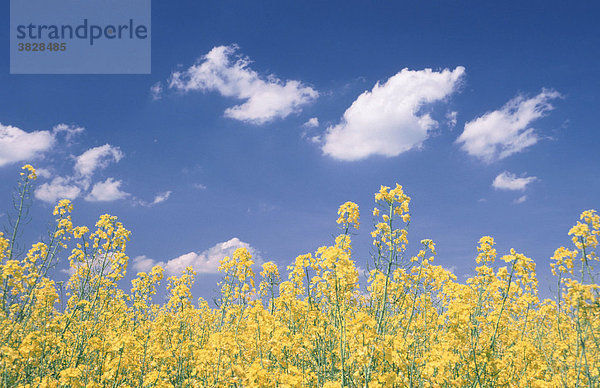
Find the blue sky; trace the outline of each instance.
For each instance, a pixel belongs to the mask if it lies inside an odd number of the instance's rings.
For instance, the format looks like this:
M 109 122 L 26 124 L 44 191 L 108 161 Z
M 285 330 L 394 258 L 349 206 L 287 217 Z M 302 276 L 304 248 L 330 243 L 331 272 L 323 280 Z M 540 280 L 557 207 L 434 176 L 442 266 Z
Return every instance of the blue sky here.
M 215 258 L 240 246 L 250 247 L 262 260 L 273 260 L 283 268 L 299 255 L 333 242 L 337 207 L 347 200 L 360 204 L 361 228 L 355 239 L 356 259 L 363 268 L 370 255 L 373 197 L 379 186 L 400 183 L 412 198 L 409 239 L 414 251 L 423 237 L 437 242 L 438 263 L 451 268 L 461 280 L 473 273 L 476 243 L 483 234 L 495 237 L 500 255 L 512 247 L 537 261 L 541 293 L 550 296 L 549 258 L 557 247 L 570 243 L 567 233 L 583 210 L 600 207 L 598 102 L 600 45 L 596 26 L 600 8 L 591 2 L 558 2 L 324 1 L 156 2 L 152 3 L 152 71 L 150 75 L 9 75 L 8 55 L 0 63 L 0 192 L 4 224 L 19 166 L 27 162 L 42 170 L 25 240 L 38 238 L 51 220 L 51 209 L 60 196 L 74 200 L 74 223 L 90 225 L 103 213 L 116 214 L 133 233 L 129 247 L 130 273 L 161 261 L 173 273 L 186 264 L 193 264 L 198 272 L 196 295 L 211 299 L 216 282 Z M 8 28 L 0 31 L 3 52 L 8 53 Z

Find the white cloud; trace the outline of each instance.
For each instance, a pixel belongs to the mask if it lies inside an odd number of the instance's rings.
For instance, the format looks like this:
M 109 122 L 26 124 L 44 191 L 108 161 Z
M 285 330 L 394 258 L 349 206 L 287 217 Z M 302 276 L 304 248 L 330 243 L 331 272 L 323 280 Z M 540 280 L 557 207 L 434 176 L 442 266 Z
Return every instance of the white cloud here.
M 16 127 L 11 126 L 7 126 L 0 124 L 0 167 L 9 164 L 18 162 L 29 161 L 37 158 L 43 153 L 47 151 L 54 145 L 55 141 L 53 134 L 48 131 L 42 131 L 26 132 Z
M 83 190 L 87 190 L 91 184 L 91 178 L 95 171 L 101 169 L 105 168 L 112 162 L 118 162 L 122 159 L 124 155 L 118 147 L 106 144 L 101 146 L 90 148 L 80 155 L 76 157 L 74 168 L 78 184 Z M 86 201 L 96 202 L 101 201 L 112 201 L 127 198 L 130 194 L 119 189 L 123 181 L 108 177 L 104 182 L 98 182 L 94 184 L 91 190 L 85 198 Z
M 237 54 L 237 45 L 215 47 L 187 70 L 174 72 L 171 76 L 169 83 L 169 87 L 185 92 L 194 91 L 217 91 L 223 96 L 246 100 L 242 104 L 226 109 L 225 116 L 234 119 L 255 124 L 262 124 L 278 118 L 284 118 L 293 113 L 300 112 L 302 106 L 311 102 L 317 98 L 320 93 L 299 81 L 293 80 L 282 81 L 273 75 L 262 77 L 255 71 L 249 68 L 250 60 Z
M 68 141 L 74 136 L 83 132 L 84 132 L 85 128 L 73 125 L 61 124 L 57 124 L 59 125 L 54 126 L 52 131 L 55 135 L 56 134 L 64 133 L 67 141 Z
M 158 194 L 155 196 L 153 201 L 151 202 L 146 202 L 142 200 L 137 200 L 137 203 L 142 206 L 150 207 L 156 205 L 165 201 L 169 198 L 172 193 L 172 191 L 166 191 L 166 192 Z
M 518 198 L 513 201 L 516 204 L 520 204 L 526 201 L 527 199 L 527 195 L 524 195 Z
M 236 249 L 241 248 L 246 248 L 252 255 L 255 263 L 263 262 L 258 255 L 256 250 L 247 243 L 242 242 L 239 238 L 235 237 L 227 241 L 219 243 L 212 247 L 199 253 L 195 252 L 190 252 L 169 260 L 166 262 L 153 260 L 145 256 L 139 256 L 134 259 L 133 268 L 139 271 L 147 271 L 155 265 L 162 265 L 167 275 L 180 275 L 189 265 L 198 273 L 218 273 L 219 262 L 226 257 L 231 257 Z
M 108 178 L 103 182 L 99 182 L 94 185 L 91 191 L 85 198 L 86 201 L 96 202 L 101 201 L 112 201 L 125 198 L 130 195 L 129 194 L 120 190 L 120 187 L 122 183 L 120 180 L 115 180 L 112 178 Z
M 217 273 L 220 261 L 227 256 L 231 257 L 236 249 L 241 248 L 247 248 L 252 254 L 256 251 L 247 243 L 243 242 L 236 237 L 227 241 L 219 243 L 212 247 L 200 253 L 190 252 L 168 261 L 165 266 L 166 272 L 172 274 L 180 274 L 187 266 L 192 266 L 197 273 Z
M 59 271 L 69 276 L 70 278 L 74 273 L 75 275 L 77 267 L 69 267 L 71 266 L 62 269 Z
M 132 259 L 132 266 L 135 271 L 140 272 L 148 272 L 156 265 L 160 265 L 164 267 L 165 263 L 163 262 L 158 262 L 144 255 L 136 257 Z
M 161 99 L 163 90 L 163 87 L 161 82 L 158 82 L 151 86 L 150 91 L 153 100 L 157 100 Z
M 96 147 L 89 149 L 77 157 L 74 168 L 76 173 L 83 177 L 90 177 L 96 169 L 104 168 L 112 161 L 117 162 L 121 160 L 123 156 L 123 154 L 118 147 L 115 147 L 109 144 L 104 144 L 106 145 Z
M 456 126 L 457 122 L 457 116 L 458 112 L 454 111 L 450 111 L 452 112 L 448 112 L 446 115 L 447 124 L 450 129 L 452 129 Z
M 514 174 L 506 171 L 504 171 L 495 178 L 492 185 L 495 189 L 506 190 L 524 190 L 528 184 L 532 182 L 538 178 L 534 177 L 518 177 Z
M 89 149 L 77 157 L 74 167 L 74 175 L 65 177 L 55 177 L 51 182 L 42 184 L 36 189 L 35 194 L 36 198 L 51 203 L 55 203 L 61 199 L 68 199 L 72 200 L 84 195 L 90 186 L 92 181 L 92 176 L 97 169 L 103 168 L 113 161 L 118 162 L 123 156 L 122 152 L 116 147 L 107 144 L 102 146 Z M 120 189 L 122 181 L 109 178 L 102 182 L 98 182 L 94 184 L 91 191 L 85 196 L 85 200 L 90 201 L 111 201 L 125 198 L 130 195 Z M 167 199 L 171 192 L 167 192 L 155 197 L 153 204 L 161 202 Z M 71 127 L 69 128 L 58 128 L 58 132 L 64 131 L 68 134 L 78 133 L 80 131 Z M 43 169 L 39 169 L 37 174 L 41 177 L 50 178 L 50 171 Z
M 68 178 L 56 177 L 49 183 L 44 183 L 37 188 L 34 193 L 36 198 L 49 203 L 56 203 L 62 199 L 67 199 L 72 200 L 78 197 L 82 190 Z
M 466 69 L 460 66 L 453 70 L 445 69 L 439 72 L 428 69 L 415 71 L 404 69 L 390 78 L 383 84 L 377 83 L 371 91 L 364 91 L 345 112 L 340 123 L 328 128 L 322 148 L 324 153 L 337 159 L 351 161 L 363 159 L 372 155 L 395 156 L 414 148 L 418 148 L 428 138 L 430 131 L 439 125 L 429 114 L 421 111 L 427 105 L 444 99 L 456 91 Z
M 74 275 L 80 267 L 87 267 L 92 275 L 92 276 L 96 275 L 105 274 L 109 273 L 111 270 L 111 266 L 106 264 L 115 257 L 115 253 L 110 252 L 108 253 L 97 254 L 91 257 L 86 257 L 84 262 L 80 262 L 76 261 L 73 267 L 70 266 L 66 268 L 60 270 L 60 272 L 64 273 L 70 276 Z
M 203 184 L 199 183 L 195 183 L 194 182 L 193 187 L 200 190 L 206 190 L 207 188 L 207 186 Z
M 43 168 L 36 168 L 36 175 L 39 177 L 49 179 L 52 175 L 50 171 L 50 170 Z
M 106 167 L 109 163 L 121 161 L 123 154 L 119 148 L 106 143 L 105 145 L 89 149 L 75 158 L 74 173 L 69 176 L 58 176 L 51 180 L 40 185 L 34 192 L 35 197 L 45 202 L 54 203 L 61 199 L 68 199 L 72 200 L 84 195 L 91 185 L 94 172 L 99 169 Z M 68 142 L 74 136 L 86 130 L 82 127 L 60 123 L 54 126 L 51 131 L 42 131 L 26 132 L 16 127 L 0 125 L 0 167 L 7 164 L 26 161 L 27 162 L 37 158 L 55 146 L 60 135 Z M 85 199 L 91 201 L 109 201 L 123 198 L 129 195 L 119 189 L 121 182 L 110 178 L 103 182 L 96 183 Z M 36 168 L 38 178 L 50 179 L 53 175 L 49 169 Z M 158 195 L 152 204 L 161 202 L 167 199 L 171 192 Z
M 306 128 L 314 128 L 319 126 L 319 121 L 317 117 L 312 117 L 303 124 L 302 126 Z
M 150 204 L 155 205 L 161 203 L 165 201 L 169 198 L 172 193 L 172 191 L 167 191 L 163 193 L 156 195 L 152 203 Z
M 479 158 L 488 163 L 497 160 L 505 158 L 537 143 L 539 138 L 534 129 L 529 127 L 532 122 L 542 117 L 549 111 L 555 108 L 549 102 L 561 96 L 557 91 L 543 89 L 541 93 L 531 99 L 526 99 L 522 96 L 517 96 L 504 105 L 501 109 L 486 113 L 482 116 L 466 123 L 463 132 L 455 142 L 462 143 L 462 149 L 471 155 Z

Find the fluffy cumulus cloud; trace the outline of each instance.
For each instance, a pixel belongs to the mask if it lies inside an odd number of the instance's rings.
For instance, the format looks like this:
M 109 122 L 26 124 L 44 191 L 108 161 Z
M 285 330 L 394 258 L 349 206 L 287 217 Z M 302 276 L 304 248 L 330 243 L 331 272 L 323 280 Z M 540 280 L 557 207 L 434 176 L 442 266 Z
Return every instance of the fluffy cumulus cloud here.
M 55 177 L 52 181 L 41 184 L 35 191 L 35 197 L 43 201 L 50 203 L 56 203 L 62 199 L 67 199 L 72 200 L 76 198 L 80 195 L 81 191 L 80 187 L 73 182 L 72 179 L 61 177 Z
M 169 83 L 170 88 L 184 92 L 195 91 L 216 91 L 224 96 L 244 100 L 242 104 L 228 108 L 225 112 L 225 116 L 238 120 L 255 124 L 261 124 L 299 112 L 303 106 L 315 100 L 319 95 L 317 91 L 296 80 L 289 80 L 283 81 L 272 75 L 263 77 L 249 67 L 249 59 L 238 54 L 238 49 L 237 45 L 215 47 L 207 54 L 186 70 L 174 72 L 171 76 Z
M 119 148 L 106 143 L 105 145 L 89 149 L 76 157 L 72 175 L 64 177 L 60 176 L 54 178 L 49 182 L 41 184 L 35 191 L 35 197 L 45 202 L 54 203 L 61 199 L 68 199 L 73 200 L 84 195 L 92 184 L 92 179 L 95 172 L 106 167 L 113 162 L 117 162 L 122 159 L 123 155 Z M 89 201 L 111 201 L 126 198 L 129 194 L 120 189 L 122 182 L 109 177 L 103 182 L 96 182 L 85 198 Z M 64 133 L 67 137 L 79 133 L 83 130 L 79 127 L 61 125 L 54 127 L 53 133 Z M 41 169 L 45 172 L 39 176 L 50 179 L 50 171 Z
M 50 170 L 42 168 L 38 169 L 38 177 L 51 180 L 39 185 L 34 192 L 35 197 L 45 202 L 54 203 L 61 199 L 76 199 L 89 187 L 91 176 L 96 169 L 105 167 L 111 159 L 117 161 L 123 156 L 120 150 L 107 144 L 103 146 L 91 149 L 76 158 L 74 176 L 57 176 L 53 178 Z M 74 136 L 83 132 L 85 128 L 73 125 L 59 124 L 53 127 L 51 131 L 39 131 L 27 132 L 16 127 L 0 125 L 0 167 L 11 163 L 32 161 L 49 151 L 57 143 L 59 135 L 68 141 Z M 102 187 L 99 187 L 96 193 L 100 197 L 102 193 Z M 105 199 L 110 196 L 104 195 Z
M 518 177 L 514 174 L 506 171 L 504 171 L 495 178 L 492 185 L 495 189 L 504 190 L 512 190 L 514 191 L 525 190 L 526 186 L 537 179 L 536 177 Z
M 174 275 L 181 274 L 189 265 L 198 273 L 217 273 L 220 261 L 225 257 L 231 257 L 236 249 L 241 248 L 246 248 L 253 255 L 255 263 L 260 261 L 255 248 L 235 237 L 227 241 L 219 243 L 212 247 L 202 252 L 190 252 L 167 261 L 156 261 L 145 256 L 141 256 L 134 258 L 133 263 L 134 270 L 148 272 L 154 265 L 162 265 L 168 275 Z
M 13 126 L 0 124 L 0 167 L 10 164 L 20 162 L 28 162 L 38 158 L 42 154 L 50 149 L 54 145 L 55 141 L 54 134 L 49 131 L 39 131 L 27 132 L 19 128 Z
M 554 108 L 550 101 L 561 96 L 558 92 L 551 90 L 543 90 L 537 96 L 528 99 L 522 96 L 515 97 L 498 110 L 486 113 L 482 116 L 466 123 L 463 132 L 459 137 L 457 141 L 467 153 L 489 163 L 509 156 L 515 153 L 522 151 L 538 142 L 539 138 L 534 129 L 529 126 L 532 122 L 542 117 L 549 111 Z
M 383 84 L 377 83 L 371 91 L 364 91 L 345 112 L 340 123 L 327 129 L 322 149 L 325 154 L 337 159 L 351 161 L 363 159 L 372 155 L 395 156 L 414 148 L 418 148 L 430 135 L 430 131 L 438 126 L 438 122 L 433 119 L 429 113 L 423 111 L 429 104 L 445 99 L 457 90 L 465 69 L 459 66 L 453 70 L 445 69 L 438 72 L 430 69 L 416 70 L 404 69 L 390 78 Z
M 122 181 L 112 178 L 108 178 L 103 182 L 99 182 L 93 185 L 91 192 L 85 197 L 85 201 L 95 202 L 99 202 L 112 201 L 121 199 L 126 198 L 129 194 L 121 190 L 120 188 Z
M 77 157 L 74 169 L 76 173 L 83 177 L 89 177 L 98 169 L 105 168 L 110 162 L 117 162 L 121 160 L 123 156 L 123 154 L 118 147 L 115 147 L 109 144 L 103 145 L 89 149 Z
M 53 127 L 52 131 L 45 130 L 28 132 L 13 126 L 0 124 L 0 167 L 10 164 L 20 162 L 29 162 L 37 159 L 52 148 L 56 144 L 58 135 L 63 135 L 68 142 L 75 135 L 83 132 L 85 128 L 72 125 L 63 124 L 59 124 Z
M 53 176 L 51 169 L 43 168 L 37 168 L 38 177 L 49 181 L 41 183 L 36 189 L 34 194 L 37 199 L 50 203 L 55 203 L 62 199 L 73 200 L 82 196 L 88 201 L 112 201 L 122 199 L 130 196 L 130 194 L 121 190 L 122 181 L 111 178 L 93 184 L 93 177 L 96 172 L 107 167 L 109 164 L 119 162 L 124 155 L 119 148 L 109 144 L 105 144 L 87 150 L 78 156 L 74 157 L 75 161 L 72 173 L 65 176 Z M 33 161 L 49 151 L 58 143 L 70 145 L 70 140 L 75 136 L 85 131 L 83 127 L 61 123 L 54 126 L 51 131 L 39 131 L 27 132 L 19 128 L 0 124 L 0 167 L 13 163 Z M 163 202 L 169 198 L 172 192 L 168 191 L 156 195 L 153 201 L 143 204 L 150 206 Z

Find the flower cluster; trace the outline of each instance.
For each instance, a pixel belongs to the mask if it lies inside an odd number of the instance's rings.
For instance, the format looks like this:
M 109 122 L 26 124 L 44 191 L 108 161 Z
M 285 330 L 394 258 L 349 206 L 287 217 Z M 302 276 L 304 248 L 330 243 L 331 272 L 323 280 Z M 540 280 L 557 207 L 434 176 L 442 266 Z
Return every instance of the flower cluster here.
M 190 268 L 166 281 L 166 303 L 158 302 L 164 270 L 159 266 L 137 274 L 128 293 L 120 287 L 127 270 L 126 246 L 130 233 L 114 216 L 102 215 L 93 230 L 72 224 L 70 201 L 61 201 L 55 209 L 56 223 L 47 242 L 34 244 L 23 256 L 12 252 L 13 238 L 0 236 L 0 387 L 382 387 L 529 386 L 600 386 L 600 295 L 597 248 L 600 223 L 596 211 L 585 211 L 571 232 L 573 247 L 556 249 L 551 267 L 557 278 L 558 292 L 556 300 L 539 300 L 534 261 L 513 249 L 498 259 L 493 237 L 482 237 L 475 253 L 476 273 L 463 284 L 449 271 L 435 264 L 436 249 L 434 241 L 425 238 L 414 255 L 408 255 L 409 198 L 398 184 L 393 190 L 383 186 L 376 197 L 373 261 L 369 265 L 366 289 L 360 286 L 358 269 L 353 259 L 350 231 L 359 225 L 358 205 L 348 201 L 337 211 L 342 231 L 331 244 L 295 258 L 284 277 L 274 262 L 263 263 L 258 280 L 252 255 L 243 247 L 221 261 L 221 292 L 213 307 L 202 299 L 195 301 L 191 295 L 196 273 Z M 51 278 L 61 255 L 68 256 L 71 277 L 65 289 Z M 21 179 L 26 183 L 35 178 L 35 170 L 28 166 Z

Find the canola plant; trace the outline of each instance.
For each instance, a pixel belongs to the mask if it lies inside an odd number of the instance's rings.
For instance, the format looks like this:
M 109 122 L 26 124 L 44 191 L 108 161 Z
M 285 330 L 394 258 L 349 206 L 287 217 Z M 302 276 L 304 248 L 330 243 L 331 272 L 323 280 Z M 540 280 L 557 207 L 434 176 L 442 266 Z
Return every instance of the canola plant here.
M 534 261 L 513 250 L 498 259 L 493 237 L 481 237 L 477 251 L 475 275 L 461 284 L 450 271 L 435 264 L 435 243 L 429 239 L 421 241 L 422 248 L 414 257 L 407 254 L 410 199 L 400 186 L 382 188 L 375 196 L 374 216 L 378 220 L 372 233 L 374 255 L 369 267 L 367 288 L 360 288 L 357 267 L 352 258 L 351 232 L 359 228 L 359 208 L 350 201 L 339 207 L 337 223 L 342 231 L 332 244 L 296 258 L 284 276 L 273 262 L 263 263 L 261 272 L 255 275 L 253 258 L 245 248 L 222 260 L 220 292 L 215 308 L 202 299 L 195 301 L 191 293 L 195 274 L 192 268 L 166 280 L 167 302 L 157 304 L 155 295 L 163 280 L 163 268 L 156 266 L 148 273 L 137 273 L 128 292 L 120 287 L 129 264 L 126 247 L 130 232 L 113 216 L 102 215 L 93 230 L 71 223 L 72 203 L 63 199 L 54 210 L 55 226 L 48 241 L 37 243 L 21 255 L 14 253 L 21 212 L 36 177 L 34 167 L 25 165 L 18 186 L 17 216 L 13 232 L 0 237 L 0 384 L 4 387 L 581 387 L 600 387 L 600 310 L 597 245 L 600 232 L 600 217 L 592 210 L 584 211 L 576 225 L 569 232 L 573 246 L 557 248 L 551 263 L 558 290 L 555 300 L 539 300 Z M 61 255 L 69 260 L 72 273 L 61 301 L 52 273 Z

